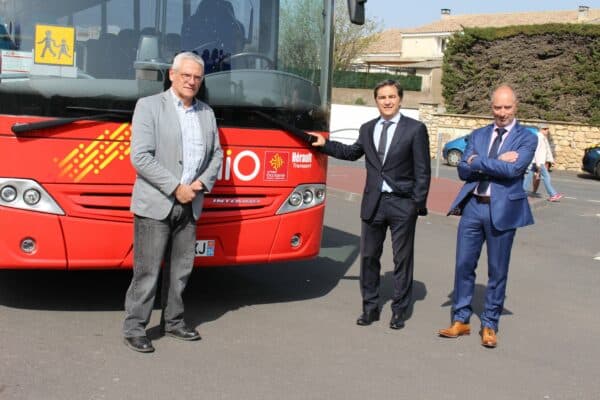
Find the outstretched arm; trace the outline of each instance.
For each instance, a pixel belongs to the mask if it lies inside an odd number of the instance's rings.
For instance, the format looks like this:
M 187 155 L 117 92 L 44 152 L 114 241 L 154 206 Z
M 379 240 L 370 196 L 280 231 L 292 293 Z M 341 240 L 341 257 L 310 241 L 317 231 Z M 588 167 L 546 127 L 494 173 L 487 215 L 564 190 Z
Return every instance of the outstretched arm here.
M 358 159 L 364 155 L 364 151 L 360 135 L 356 142 L 351 145 L 346 145 L 342 143 L 325 139 L 321 134 L 308 132 L 309 134 L 317 138 L 311 145 L 319 148 L 319 150 L 329 155 L 339 159 L 353 161 Z

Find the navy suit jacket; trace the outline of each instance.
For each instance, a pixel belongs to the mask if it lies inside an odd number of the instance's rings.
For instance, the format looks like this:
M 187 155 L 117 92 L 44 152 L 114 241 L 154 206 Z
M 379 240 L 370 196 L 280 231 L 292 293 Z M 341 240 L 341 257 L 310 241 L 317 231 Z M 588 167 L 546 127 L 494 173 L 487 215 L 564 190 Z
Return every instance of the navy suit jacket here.
M 466 202 L 481 180 L 489 177 L 491 200 L 490 204 L 492 225 L 498 230 L 503 231 L 533 224 L 533 218 L 528 202 L 527 195 L 523 189 L 523 177 L 533 158 L 537 145 L 537 136 L 522 126 L 517 122 L 513 129 L 506 138 L 497 154 L 515 150 L 518 154 L 517 162 L 511 163 L 487 157 L 493 130 L 493 124 L 475 130 L 471 133 L 467 147 L 458 166 L 459 177 L 466 182 L 451 206 L 449 214 L 460 215 Z M 472 154 L 477 154 L 470 165 L 466 162 Z
M 379 158 L 373 136 L 374 128 L 380 118 L 373 119 L 360 127 L 358 140 L 350 145 L 328 140 L 322 150 L 326 153 L 337 158 L 353 161 L 365 155 L 365 163 L 367 174 L 361 206 L 361 219 L 366 220 L 372 219 L 381 195 L 381 189 L 384 177 L 388 185 L 392 188 L 393 192 L 403 197 L 412 198 L 416 208 L 421 215 L 426 214 L 426 203 L 430 182 L 431 169 L 430 164 L 429 141 L 427 130 L 423 123 L 403 115 L 397 125 L 383 165 Z

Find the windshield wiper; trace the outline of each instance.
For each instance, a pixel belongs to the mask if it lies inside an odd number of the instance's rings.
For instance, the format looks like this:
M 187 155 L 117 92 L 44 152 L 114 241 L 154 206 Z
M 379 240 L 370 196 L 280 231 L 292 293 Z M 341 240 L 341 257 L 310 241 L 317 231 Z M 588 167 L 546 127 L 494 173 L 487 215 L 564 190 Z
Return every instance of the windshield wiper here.
M 284 121 L 270 116 L 260 111 L 255 110 L 254 113 L 265 119 L 280 128 L 292 134 L 302 140 L 306 141 L 307 143 L 311 143 L 316 142 L 317 138 L 294 126 Z
M 0 80 L 5 79 L 9 79 L 7 80 L 14 79 L 29 79 L 29 77 L 30 77 L 28 73 L 0 73 Z
M 122 118 L 124 114 L 132 114 L 132 111 L 127 110 L 107 109 L 109 110 L 80 107 L 66 107 L 69 109 L 92 111 L 108 111 L 108 112 L 79 117 L 65 118 L 58 118 L 44 121 L 28 123 L 16 123 L 11 128 L 12 132 L 17 135 L 19 134 L 37 130 L 52 128 L 67 125 L 77 121 L 88 120 L 104 120 L 114 118 Z

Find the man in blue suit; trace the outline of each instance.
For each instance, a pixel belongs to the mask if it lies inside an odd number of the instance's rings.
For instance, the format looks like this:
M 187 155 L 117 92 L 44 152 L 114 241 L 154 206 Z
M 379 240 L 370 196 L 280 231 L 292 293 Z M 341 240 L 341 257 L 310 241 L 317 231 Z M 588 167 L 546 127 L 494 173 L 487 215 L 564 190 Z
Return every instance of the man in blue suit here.
M 472 313 L 471 303 L 475 285 L 475 271 L 483 244 L 487 242 L 488 266 L 488 282 L 486 290 L 484 310 L 480 317 L 482 345 L 491 348 L 496 347 L 498 324 L 503 309 L 511 250 L 516 228 L 533 224 L 533 218 L 526 195 L 522 187 L 524 174 L 533 157 L 537 144 L 537 137 L 521 126 L 515 118 L 517 100 L 513 89 L 508 86 L 500 86 L 494 91 L 491 101 L 494 123 L 473 131 L 458 168 L 459 177 L 466 182 L 451 206 L 449 215 L 461 215 L 457 237 L 456 260 L 451 326 L 438 332 L 440 336 L 453 338 L 470 333 L 469 319 Z

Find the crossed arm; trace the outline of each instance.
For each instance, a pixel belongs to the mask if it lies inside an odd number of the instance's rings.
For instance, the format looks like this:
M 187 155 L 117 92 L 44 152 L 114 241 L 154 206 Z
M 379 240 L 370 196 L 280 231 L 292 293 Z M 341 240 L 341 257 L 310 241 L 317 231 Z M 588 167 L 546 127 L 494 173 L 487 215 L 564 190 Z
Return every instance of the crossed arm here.
M 485 154 L 478 154 L 473 147 L 473 140 L 470 140 L 462 160 L 458 166 L 458 172 L 461 179 L 467 181 L 479 181 L 485 178 L 494 177 L 494 178 L 505 179 L 515 178 L 524 174 L 534 155 L 537 144 L 537 137 L 534 135 L 529 135 L 524 138 L 516 149 L 507 151 L 502 153 L 496 158 L 490 158 Z

